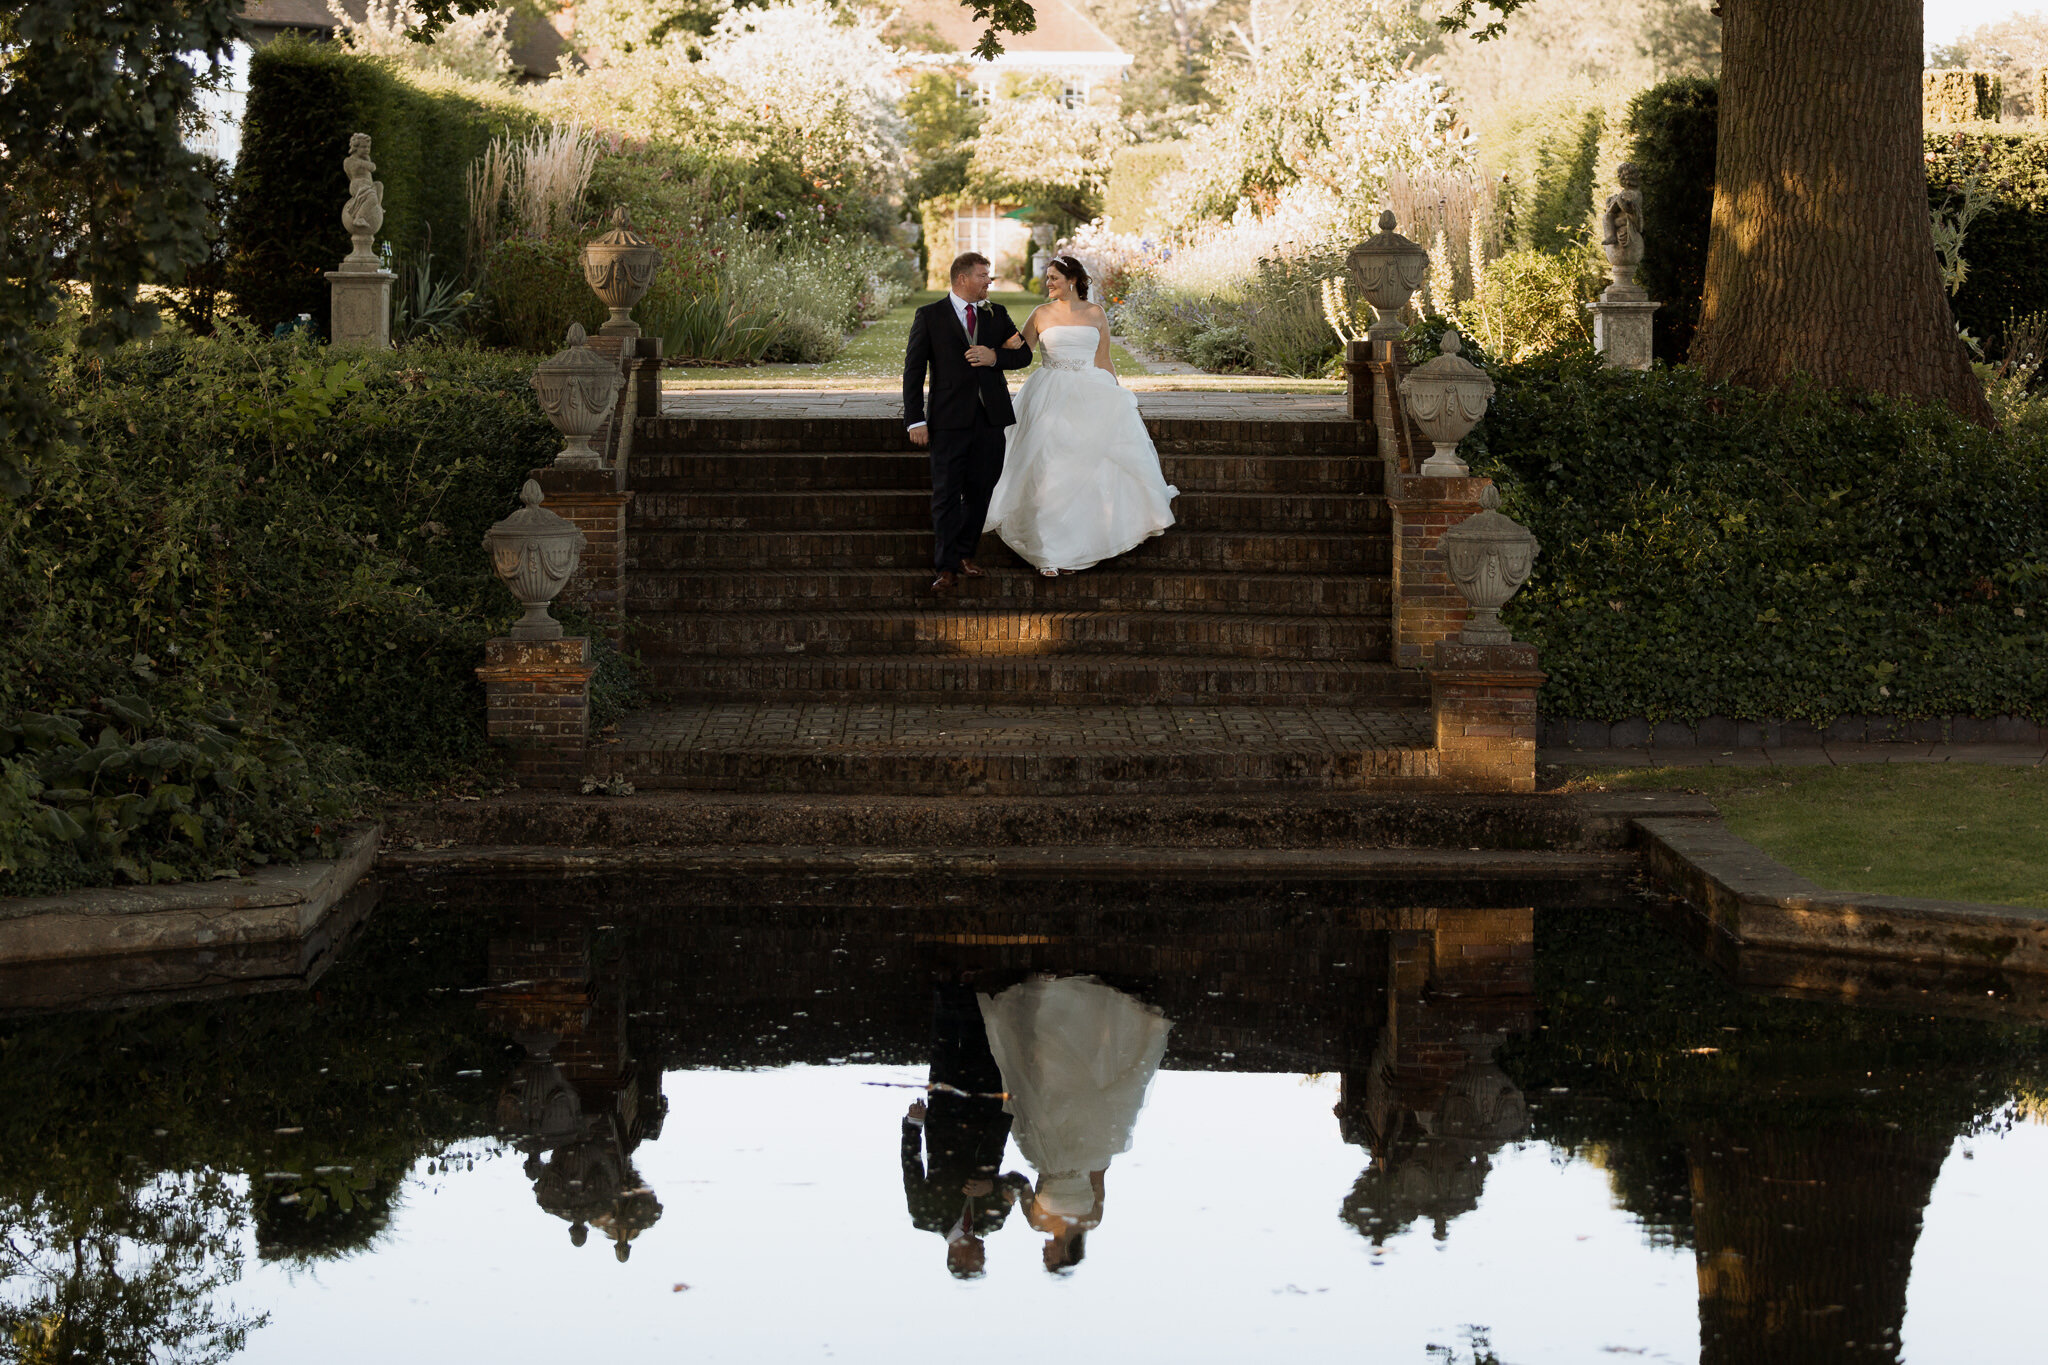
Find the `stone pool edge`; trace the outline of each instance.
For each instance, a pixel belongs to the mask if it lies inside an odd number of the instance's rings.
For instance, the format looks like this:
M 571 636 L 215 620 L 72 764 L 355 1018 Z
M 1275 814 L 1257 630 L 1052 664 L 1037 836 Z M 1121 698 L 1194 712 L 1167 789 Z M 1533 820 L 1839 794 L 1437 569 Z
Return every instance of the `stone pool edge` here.
M 1731 832 L 1719 817 L 1641 816 L 1634 820 L 1650 875 L 1693 907 L 1714 929 L 1744 947 L 2006 969 L 2048 975 L 2048 911 L 1970 902 L 1827 890 Z
M 51 895 L 0 899 L 0 966 L 300 941 L 314 932 L 327 914 L 372 870 L 384 831 L 379 822 L 349 827 L 338 857 L 264 868 L 238 878 L 143 887 L 86 888 Z

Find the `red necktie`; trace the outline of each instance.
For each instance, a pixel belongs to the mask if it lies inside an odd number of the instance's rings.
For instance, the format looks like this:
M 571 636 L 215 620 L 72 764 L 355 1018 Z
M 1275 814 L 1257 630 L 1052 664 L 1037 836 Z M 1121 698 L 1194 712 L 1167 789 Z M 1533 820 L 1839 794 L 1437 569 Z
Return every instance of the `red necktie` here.
M 970 344 L 974 344 L 976 332 L 976 309 L 970 304 L 965 313 L 965 328 Z

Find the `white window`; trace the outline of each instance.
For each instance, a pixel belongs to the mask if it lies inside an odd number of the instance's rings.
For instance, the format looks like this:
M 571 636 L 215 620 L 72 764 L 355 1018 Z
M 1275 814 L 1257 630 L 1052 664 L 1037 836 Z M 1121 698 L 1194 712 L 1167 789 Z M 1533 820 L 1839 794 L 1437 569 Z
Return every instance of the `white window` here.
M 1089 97 L 1089 86 L 1085 78 L 1067 77 L 1063 85 L 1063 103 L 1069 109 L 1077 109 L 1086 105 Z
M 975 251 L 994 260 L 997 229 L 1001 219 L 993 205 L 969 205 L 956 211 L 954 219 L 954 255 Z

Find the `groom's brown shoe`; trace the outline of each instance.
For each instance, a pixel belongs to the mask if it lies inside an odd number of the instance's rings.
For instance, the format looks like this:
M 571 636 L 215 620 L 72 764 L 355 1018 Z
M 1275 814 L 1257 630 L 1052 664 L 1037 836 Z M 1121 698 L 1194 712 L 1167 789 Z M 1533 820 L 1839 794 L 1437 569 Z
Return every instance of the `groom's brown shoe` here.
M 957 585 L 957 576 L 954 570 L 940 570 L 930 586 L 934 592 L 943 592 L 952 589 Z
M 986 576 L 985 572 L 971 560 L 963 557 L 960 564 L 959 574 L 969 578 L 977 578 Z

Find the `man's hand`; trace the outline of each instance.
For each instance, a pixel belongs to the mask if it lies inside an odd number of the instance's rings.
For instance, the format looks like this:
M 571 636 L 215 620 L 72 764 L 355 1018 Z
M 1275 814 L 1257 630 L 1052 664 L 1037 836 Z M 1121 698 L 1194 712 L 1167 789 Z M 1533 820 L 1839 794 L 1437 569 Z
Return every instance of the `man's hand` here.
M 998 361 L 994 351 L 990 346 L 976 345 L 966 350 L 966 359 L 971 366 L 980 367 L 987 367 L 994 366 Z
M 924 1122 L 926 1114 L 926 1103 L 922 1099 L 914 1102 L 909 1106 L 906 1116 L 909 1121 L 919 1124 Z
M 923 447 L 928 445 L 929 437 L 929 426 L 921 425 L 908 430 L 907 435 L 910 442 L 913 446 Z
M 962 1189 L 964 1195 L 970 1198 L 983 1198 L 994 1192 L 994 1185 L 991 1180 L 983 1178 L 976 1178 L 964 1182 Z

